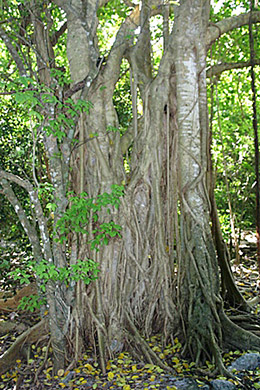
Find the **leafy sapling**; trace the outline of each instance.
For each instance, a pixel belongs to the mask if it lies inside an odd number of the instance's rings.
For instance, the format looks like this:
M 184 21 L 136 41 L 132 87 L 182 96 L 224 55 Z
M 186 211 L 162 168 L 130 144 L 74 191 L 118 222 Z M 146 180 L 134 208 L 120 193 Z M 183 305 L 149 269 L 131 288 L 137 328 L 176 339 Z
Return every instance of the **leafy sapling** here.
M 54 240 L 59 243 L 63 243 L 67 241 L 69 233 L 73 232 L 88 235 L 88 227 L 91 221 L 96 227 L 92 230 L 93 238 L 89 242 L 91 249 L 98 251 L 100 246 L 104 245 L 108 245 L 109 241 L 115 237 L 121 237 L 120 231 L 121 226 L 112 221 L 100 223 L 99 218 L 99 212 L 102 208 L 106 208 L 107 212 L 111 214 L 111 208 L 119 209 L 120 199 L 124 194 L 124 187 L 117 185 L 111 185 L 111 193 L 106 192 L 100 195 L 96 199 L 89 198 L 87 193 L 83 193 L 76 197 L 73 193 L 69 193 L 70 206 L 56 224 L 56 236 Z M 29 310 L 33 312 L 47 302 L 44 296 L 46 291 L 46 286 L 49 281 L 68 286 L 73 282 L 77 282 L 81 280 L 87 285 L 98 278 L 98 274 L 100 271 L 98 267 L 98 263 L 91 259 L 84 260 L 78 259 L 75 264 L 69 264 L 65 267 L 58 267 L 54 264 L 43 259 L 39 262 L 31 261 L 26 270 L 17 268 L 8 275 L 14 279 L 24 283 L 29 284 L 33 274 L 39 282 L 41 292 L 41 296 L 35 295 L 22 298 L 18 307 L 23 310 Z M 54 205 L 50 201 L 49 205 Z M 41 191 L 44 192 L 44 187 Z

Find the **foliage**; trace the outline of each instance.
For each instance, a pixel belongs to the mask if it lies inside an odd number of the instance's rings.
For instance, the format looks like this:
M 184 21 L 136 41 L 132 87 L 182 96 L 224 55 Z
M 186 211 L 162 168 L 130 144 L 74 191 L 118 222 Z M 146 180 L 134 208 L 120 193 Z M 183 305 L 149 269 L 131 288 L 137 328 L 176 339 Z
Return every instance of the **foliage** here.
M 31 135 L 42 138 L 43 131 L 47 136 L 54 135 L 60 144 L 74 126 L 78 117 L 82 112 L 88 113 L 92 106 L 90 102 L 79 99 L 75 101 L 70 98 L 61 101 L 57 96 L 57 90 L 72 82 L 64 72 L 54 68 L 51 73 L 53 82 L 51 89 L 39 84 L 29 77 L 17 77 L 15 81 L 7 84 L 6 89 L 11 91 L 15 87 L 13 98 L 24 115 L 24 120 L 30 129 L 28 133 L 31 142 L 25 145 L 29 149 L 30 159 L 28 163 L 28 169 L 31 173 L 33 163 L 36 170 L 41 166 L 41 154 L 32 160 L 33 148 Z M 116 224 L 112 220 L 101 223 L 98 218 L 98 212 L 103 207 L 107 207 L 107 214 L 111 213 L 112 208 L 118 209 L 120 202 L 119 198 L 123 195 L 123 186 L 112 185 L 110 194 L 106 193 L 99 195 L 97 199 L 90 199 L 85 192 L 77 196 L 71 193 L 67 194 L 70 204 L 65 213 L 56 221 L 54 241 L 61 243 L 68 240 L 69 233 L 73 232 L 77 234 L 88 234 L 90 222 L 96 224 L 92 231 L 93 237 L 89 242 L 91 249 L 99 250 L 100 245 L 107 245 L 110 239 L 120 235 L 121 226 Z M 79 260 L 74 264 L 70 264 L 66 267 L 57 267 L 54 263 L 50 263 L 45 260 L 37 261 L 28 260 L 26 269 L 18 264 L 14 270 L 9 266 L 6 261 L 2 263 L 2 267 L 8 275 L 10 279 L 21 284 L 29 284 L 33 275 L 40 283 L 43 297 L 26 297 L 21 301 L 20 308 L 33 311 L 46 302 L 44 295 L 46 291 L 46 287 L 49 282 L 57 282 L 69 285 L 80 280 L 87 284 L 96 279 L 99 271 L 98 264 L 89 259 L 84 261 Z M 38 183 L 38 195 L 47 216 L 55 213 L 57 206 L 53 195 L 54 191 L 53 185 L 48 182 L 46 178 Z M 1 163 L 1 167 L 14 173 L 18 173 L 9 168 L 10 157 L 4 154 Z M 17 118 L 13 123 L 11 115 L 8 130 L 13 141 L 12 129 L 17 127 Z M 19 165 L 23 165 L 24 153 L 18 153 L 16 158 Z M 51 112 L 51 107 L 55 107 L 55 115 L 51 115 L 45 123 L 46 112 Z M 7 143 L 6 133 L 3 127 L 2 143 Z M 30 204 L 26 195 L 24 196 L 29 210 Z M 18 192 L 25 192 L 18 187 Z M 42 152 L 41 147 L 38 146 L 39 152 Z M 24 130 L 20 129 L 21 134 L 24 134 Z M 20 151 L 19 146 L 15 150 Z
M 228 196 L 227 190 L 231 199 L 233 209 L 238 225 L 242 230 L 254 226 L 255 194 L 254 186 L 255 181 L 254 174 L 254 152 L 253 133 L 251 125 L 250 108 L 245 102 L 248 98 L 248 93 L 243 86 L 247 84 L 240 82 L 241 77 L 247 77 L 244 71 L 237 74 L 235 73 L 230 77 L 227 76 L 222 78 L 222 85 L 219 94 L 219 106 L 221 129 L 219 129 L 219 121 L 215 120 L 213 128 L 214 132 L 213 149 L 213 155 L 215 163 L 217 167 L 216 174 L 216 198 L 219 209 L 221 215 L 225 215 L 228 208 L 227 203 Z M 233 89 L 241 87 L 243 91 L 236 99 Z M 226 174 L 230 188 L 226 188 L 224 178 Z M 232 105 L 232 111 L 226 109 Z M 220 130 L 222 134 L 222 142 L 220 138 Z
M 77 262 L 66 267 L 56 267 L 53 263 L 49 263 L 45 260 L 41 260 L 38 264 L 34 261 L 29 261 L 27 264 L 27 269 L 22 269 L 18 267 L 14 270 L 8 273 L 9 277 L 14 280 L 19 280 L 20 284 L 29 284 L 33 273 L 41 289 L 41 295 L 31 295 L 28 297 L 23 297 L 20 302 L 18 308 L 22 310 L 28 310 L 32 312 L 37 309 L 38 309 L 44 304 L 46 304 L 45 292 L 47 283 L 55 282 L 55 285 L 64 283 L 66 286 L 71 285 L 72 282 L 77 282 L 81 280 L 87 285 L 92 281 L 97 279 L 99 271 L 97 263 L 90 259 L 83 261 L 78 259 Z
M 255 227 L 255 192 L 254 153 L 254 138 L 252 122 L 251 81 L 249 68 L 226 71 L 211 80 L 214 84 L 213 116 L 213 139 L 212 150 L 215 169 L 216 188 L 215 193 L 220 218 L 225 239 L 229 239 L 231 234 L 228 198 L 230 198 L 232 210 L 235 217 L 236 228 L 238 232 Z M 234 63 L 245 62 L 250 59 L 248 25 L 234 30 L 223 36 L 212 46 L 210 57 L 208 61 L 209 65 L 224 63 Z M 249 2 L 245 1 L 238 2 L 231 0 L 226 0 L 220 8 L 214 4 L 212 5 L 220 9 L 214 15 L 212 10 L 211 18 L 214 23 L 225 17 L 232 16 L 249 10 Z M 255 67 L 257 90 L 260 91 L 259 74 L 259 67 Z M 255 43 L 259 38 L 259 29 L 253 26 Z M 256 58 L 259 58 L 259 45 L 255 45 Z M 258 112 L 260 107 L 258 98 L 257 107 Z M 227 189 L 226 179 L 228 183 Z
M 48 123 L 43 125 L 43 130 L 45 130 L 48 136 L 52 134 L 60 141 L 67 135 L 67 131 L 75 126 L 75 118 L 82 112 L 88 113 L 92 103 L 79 99 L 75 102 L 73 99 L 69 98 L 64 101 L 59 100 L 55 93 L 55 89 L 48 88 L 45 86 L 40 86 L 34 83 L 32 79 L 23 77 L 18 79 L 21 82 L 20 87 L 25 86 L 30 82 L 34 86 L 35 90 L 24 91 L 20 92 L 19 91 L 14 94 L 15 100 L 24 110 L 27 110 L 30 117 L 35 118 L 40 123 L 44 123 L 44 115 L 40 113 L 40 109 L 44 108 L 48 110 L 48 105 L 56 107 L 56 113 L 55 117 L 51 117 L 48 119 Z M 69 81 L 62 72 L 56 70 L 52 72 L 57 78 L 58 85 L 63 86 Z
M 34 312 L 35 310 L 39 310 L 42 305 L 46 304 L 46 300 L 45 298 L 41 298 L 37 295 L 31 295 L 27 297 L 23 297 L 20 301 L 19 306 L 18 304 L 18 309 L 23 310 L 27 310 L 31 312 Z
M 33 278 L 32 274 L 28 275 L 28 265 L 32 260 L 31 246 L 28 241 L 28 237 L 24 235 L 24 234 L 21 228 L 18 229 L 16 224 L 11 220 L 9 222 L 12 228 L 12 230 L 8 232 L 10 233 L 5 235 L 7 239 L 6 241 L 0 241 L 0 263 L 1 285 L 1 289 L 5 291 L 17 289 L 18 283 L 14 278 L 10 277 L 10 273 L 13 272 L 19 268 L 22 279 L 24 273 L 26 276 L 26 280 L 29 284 Z
M 98 196 L 97 199 L 89 198 L 87 193 L 83 193 L 78 196 L 71 196 L 69 199 L 71 203 L 69 208 L 59 220 L 56 225 L 56 233 L 58 237 L 58 241 L 62 243 L 67 240 L 70 232 L 88 234 L 89 232 L 88 226 L 91 219 L 96 226 L 92 231 L 94 238 L 90 240 L 91 248 L 98 250 L 98 245 L 108 244 L 110 238 L 120 235 L 119 231 L 121 227 L 112 221 L 100 223 L 98 220 L 98 211 L 100 211 L 102 207 L 106 207 L 108 215 L 112 212 L 110 206 L 114 206 L 117 210 L 119 207 L 120 201 L 119 197 L 123 196 L 124 186 L 112 185 L 110 194 L 106 192 Z M 70 195 L 74 195 L 71 192 Z
M 13 98 L 6 99 L 2 99 L 0 107 L 0 167 L 8 172 L 18 175 L 30 177 L 32 176 L 32 172 L 31 168 L 32 162 L 32 137 L 25 116 L 25 112 L 16 105 Z M 14 240 L 24 234 L 24 232 L 21 226 L 17 221 L 17 217 L 11 206 L 4 196 L 0 193 L 0 235 L 2 238 Z M 30 208 L 27 195 L 23 189 L 15 185 L 14 186 L 15 190 L 20 201 L 25 209 L 28 210 Z
M 87 194 L 83 193 L 78 196 L 76 196 L 71 193 L 69 195 L 70 206 L 67 210 L 56 223 L 56 241 L 62 243 L 68 240 L 69 234 L 73 232 L 79 234 L 89 234 L 89 224 L 91 220 L 96 226 L 92 230 L 93 238 L 89 239 L 90 248 L 98 251 L 100 246 L 104 245 L 108 245 L 109 241 L 116 236 L 121 237 L 120 232 L 121 226 L 112 221 L 100 223 L 98 213 L 102 208 L 106 208 L 108 214 L 110 214 L 113 207 L 118 210 L 120 203 L 120 198 L 124 193 L 124 187 L 117 185 L 111 185 L 111 193 L 106 192 L 98 196 L 97 199 L 89 198 Z M 54 264 L 43 259 L 39 262 L 32 260 L 27 261 L 25 269 L 18 264 L 15 269 L 10 271 L 7 275 L 10 280 L 19 281 L 20 284 L 29 284 L 33 275 L 37 280 L 44 297 L 32 296 L 23 298 L 19 306 L 20 309 L 26 309 L 33 311 L 46 302 L 44 295 L 46 291 L 46 285 L 51 281 L 65 284 L 67 286 L 74 282 L 81 280 L 86 284 L 97 279 L 99 271 L 97 263 L 91 259 L 83 260 L 78 259 L 75 264 L 70 264 L 65 267 L 58 267 Z M 48 203 L 50 209 L 55 208 L 55 203 Z M 6 267 L 6 263 L 3 263 L 3 267 Z
M 8 172 L 18 175 L 25 176 L 31 179 L 32 173 L 32 147 L 33 143 L 25 112 L 15 104 L 13 96 L 1 100 L 0 111 L 0 167 Z M 28 238 L 25 233 L 21 225 L 17 219 L 17 215 L 5 196 L 0 193 L 0 257 L 1 285 L 3 290 L 12 289 L 16 287 L 16 283 L 6 275 L 18 265 L 22 271 L 26 269 L 27 263 L 31 257 L 31 250 Z M 30 203 L 26 191 L 20 187 L 14 184 L 13 187 L 19 200 L 23 206 L 24 210 L 29 214 L 30 208 Z
M 130 85 L 129 66 L 128 62 L 123 60 L 121 66 L 121 75 L 116 85 L 113 97 L 113 102 L 115 106 L 117 113 L 119 122 L 123 129 L 127 129 L 131 122 L 132 118 L 132 109 L 131 92 Z

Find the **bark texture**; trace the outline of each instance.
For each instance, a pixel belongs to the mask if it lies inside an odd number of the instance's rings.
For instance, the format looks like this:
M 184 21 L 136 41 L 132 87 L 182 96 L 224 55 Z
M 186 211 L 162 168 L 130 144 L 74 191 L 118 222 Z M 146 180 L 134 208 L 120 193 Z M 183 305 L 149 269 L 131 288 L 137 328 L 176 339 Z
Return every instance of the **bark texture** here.
M 229 334 L 232 339 L 233 347 L 244 348 L 252 344 L 259 350 L 259 339 L 238 327 L 228 320 L 223 311 L 223 303 L 220 294 L 220 288 L 216 253 L 209 222 L 210 208 L 210 203 L 206 184 L 208 132 L 206 94 L 206 35 L 209 16 L 209 2 L 200 0 L 193 1 L 183 0 L 180 4 L 175 25 L 176 39 L 176 67 L 179 146 L 179 168 L 180 178 L 179 182 L 181 222 L 181 263 L 179 269 L 179 305 L 185 343 L 184 349 L 197 362 L 207 359 L 213 354 L 217 366 L 221 371 L 225 371 L 222 362 L 220 353 L 222 346 L 231 342 L 225 335 Z
M 166 75 L 153 81 L 151 70 L 151 56 L 149 40 L 149 22 L 150 10 L 145 1 L 141 13 L 137 6 L 120 28 L 106 64 L 98 70 L 93 81 L 91 76 L 94 72 L 95 63 L 91 63 L 88 73 L 84 75 L 88 81 L 82 95 L 93 103 L 93 107 L 84 122 L 84 140 L 91 139 L 91 133 L 98 133 L 97 137 L 86 143 L 84 149 L 84 175 L 86 179 L 84 187 L 88 194 L 94 197 L 105 191 L 109 192 L 112 184 L 119 184 L 123 181 L 128 183 L 119 211 L 111 209 L 109 217 L 105 212 L 99 216 L 103 223 L 111 219 L 122 226 L 123 240 L 112 239 L 107 247 L 100 248 L 98 253 L 92 253 L 86 244 L 82 246 L 81 255 L 93 258 L 100 263 L 101 272 L 98 280 L 88 288 L 81 304 L 85 309 L 81 312 L 85 318 L 79 320 L 85 324 L 84 333 L 87 338 L 91 335 L 97 336 L 102 362 L 106 357 L 118 352 L 127 345 L 131 348 L 136 348 L 136 336 L 142 328 L 142 335 L 148 337 L 155 331 L 162 329 L 169 335 L 174 318 L 175 307 L 172 300 L 174 282 L 168 276 L 173 274 L 174 264 L 172 260 L 173 248 L 171 241 L 171 214 L 176 208 L 165 207 L 164 202 L 174 180 L 169 168 L 174 159 L 173 122 L 170 129 L 169 121 L 171 100 L 170 85 L 172 73 L 169 64 L 165 61 Z M 124 56 L 128 57 L 132 71 L 134 85 L 139 86 L 144 106 L 144 117 L 139 125 L 135 117 L 131 137 L 133 144 L 131 164 L 131 173 L 127 178 L 124 171 L 121 139 L 119 133 L 106 132 L 110 125 L 118 128 L 118 120 L 112 101 L 115 85 L 120 73 L 120 64 Z M 142 338 L 138 345 L 139 350 L 150 362 L 158 360 Z M 129 41 L 124 38 L 135 29 L 142 20 L 140 36 L 135 46 L 129 48 Z M 79 168 L 74 170 L 74 184 L 76 189 L 80 188 Z M 72 78 L 76 78 L 77 70 L 71 66 Z M 159 222 L 167 217 L 166 227 Z M 140 52 L 145 57 L 145 61 L 141 61 Z M 77 44 L 81 47 L 82 43 L 78 40 Z M 75 29 L 76 23 L 70 29 Z

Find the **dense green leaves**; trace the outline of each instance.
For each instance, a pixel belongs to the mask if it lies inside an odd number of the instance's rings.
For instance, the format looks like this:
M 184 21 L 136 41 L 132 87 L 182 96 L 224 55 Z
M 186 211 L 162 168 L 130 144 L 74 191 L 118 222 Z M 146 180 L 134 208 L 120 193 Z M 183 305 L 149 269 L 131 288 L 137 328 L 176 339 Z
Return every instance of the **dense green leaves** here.
M 120 236 L 121 227 L 112 221 L 100 223 L 98 213 L 102 208 L 106 208 L 108 214 L 111 214 L 111 206 L 118 210 L 120 203 L 120 197 L 122 197 L 124 192 L 124 187 L 117 185 L 111 185 L 111 193 L 106 192 L 99 195 L 96 199 L 88 197 L 88 194 L 83 193 L 78 196 L 76 196 L 71 193 L 69 198 L 70 206 L 56 224 L 56 228 L 57 240 L 60 242 L 66 241 L 70 232 L 89 234 L 89 223 L 92 222 L 96 226 L 92 231 L 94 238 L 90 241 L 91 249 L 98 249 L 99 246 L 105 244 L 107 245 L 110 237 Z
M 255 224 L 255 208 L 254 137 L 252 125 L 252 104 L 250 71 L 247 67 L 237 70 L 231 70 L 221 73 L 211 80 L 214 84 L 213 100 L 211 109 L 213 113 L 213 143 L 212 148 L 215 170 L 216 188 L 215 193 L 222 227 L 226 239 L 229 239 L 231 233 L 230 226 L 230 206 L 228 206 L 228 197 L 231 201 L 231 206 L 236 222 L 237 233 L 244 229 L 253 228 Z M 249 61 L 249 38 L 248 25 L 224 35 L 213 45 L 209 60 L 209 65 L 225 63 L 237 63 Z M 222 18 L 236 15 L 242 12 L 249 12 L 249 1 L 232 1 L 228 0 L 220 8 L 218 2 L 212 5 L 216 12 L 212 17 L 212 21 L 216 22 Z M 259 45 L 256 44 L 259 38 L 259 29 L 253 25 L 253 30 L 255 42 L 256 58 L 259 58 Z M 259 77 L 256 75 L 258 96 L 260 90 Z M 255 73 L 259 76 L 259 67 L 255 66 Z M 259 100 L 257 110 L 260 110 Z

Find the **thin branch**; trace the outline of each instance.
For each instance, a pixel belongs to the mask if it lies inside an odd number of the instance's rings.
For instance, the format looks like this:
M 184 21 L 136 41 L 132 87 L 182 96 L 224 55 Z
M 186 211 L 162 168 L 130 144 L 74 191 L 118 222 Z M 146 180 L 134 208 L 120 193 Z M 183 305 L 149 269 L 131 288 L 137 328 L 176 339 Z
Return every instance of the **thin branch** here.
M 134 8 L 135 6 L 135 5 L 132 1 L 128 0 L 123 0 L 125 4 L 129 7 Z
M 0 21 L 0 25 L 7 23 L 9 23 L 13 20 L 10 18 L 8 19 L 7 19 Z
M 62 0 L 52 0 L 52 2 L 61 8 L 65 11 L 67 12 L 67 11 L 72 8 L 70 8 L 70 1 L 66 0 L 68 1 Z M 99 3 L 99 8 L 104 6 L 108 4 L 110 0 L 100 0 Z
M 86 78 L 80 81 L 75 84 L 68 90 L 64 93 L 64 100 L 65 100 L 71 97 L 76 93 L 84 88 L 86 84 L 88 76 Z
M 7 179 L 2 179 L 0 182 L 3 188 L 1 192 L 3 193 L 14 208 L 17 215 L 21 224 L 29 239 L 32 246 L 34 257 L 36 260 L 40 260 L 42 258 L 42 254 L 40 245 L 38 237 L 36 230 L 33 225 L 29 222 L 28 218 L 21 204 L 15 194 L 12 188 Z
M 9 190 L 9 194 L 15 197 L 15 193 L 11 194 L 12 189 L 10 185 L 8 184 L 7 180 L 17 184 L 18 185 L 23 188 L 28 192 L 30 199 L 34 206 L 38 222 L 41 238 L 43 243 L 44 251 L 44 255 L 45 259 L 49 260 L 52 256 L 52 251 L 51 249 L 49 233 L 44 215 L 41 204 L 38 197 L 38 191 L 35 190 L 32 184 L 29 180 L 25 180 L 14 174 L 1 170 L 0 171 L 0 180 L 4 189 Z M 20 218 L 20 211 L 22 208 L 20 205 L 19 209 L 15 209 L 19 218 Z M 29 234 L 26 229 L 24 224 L 23 226 L 30 239 Z M 13 197 L 15 203 L 16 201 Z M 18 206 L 20 204 L 16 203 Z M 15 204 L 14 202 L 14 208 Z
M 57 44 L 59 38 L 67 29 L 67 22 L 65 22 L 58 31 L 57 30 L 51 38 L 51 45 L 54 46 Z
M 140 11 L 139 6 L 136 6 L 129 16 L 125 20 L 122 24 L 117 34 L 116 39 L 112 47 L 109 55 L 107 61 L 105 72 L 105 79 L 109 80 L 113 79 L 115 83 L 118 78 L 121 61 L 124 54 L 129 45 L 133 41 L 128 39 L 128 35 L 133 35 L 133 31 L 139 26 L 140 22 Z
M 30 128 L 32 136 L 33 144 L 33 151 L 32 149 L 33 159 L 32 168 L 33 178 L 36 186 L 39 188 L 39 183 L 37 179 L 36 170 L 36 162 L 35 164 L 36 158 L 36 150 L 37 140 L 37 136 L 35 136 L 35 134 L 31 118 L 30 119 Z
M 247 62 L 228 63 L 223 63 L 215 65 L 214 65 L 207 70 L 207 77 L 217 76 L 218 75 L 225 71 L 233 69 L 240 69 L 251 66 L 251 62 L 249 61 L 245 61 Z M 254 62 L 256 65 L 260 65 L 260 59 L 255 59 Z
M 215 24 L 211 23 L 208 28 L 207 35 L 206 44 L 209 46 L 222 35 L 230 31 L 243 26 L 249 24 L 250 13 L 245 13 L 247 14 L 242 14 L 237 16 L 233 16 L 222 20 Z M 260 21 L 260 11 L 254 11 L 252 14 L 252 23 L 259 23 Z
M 0 180 L 2 179 L 6 179 L 17 184 L 18 185 L 23 188 L 26 189 L 27 192 L 29 192 L 33 191 L 33 185 L 29 182 L 31 181 L 27 180 L 21 178 L 17 175 L 4 171 L 0 169 Z
M 1 26 L 0 28 L 0 38 L 2 39 L 10 53 L 17 66 L 18 69 L 21 76 L 26 76 L 27 74 L 27 73 L 22 60 L 13 44 L 3 28 Z
M 34 88 L 25 88 L 27 89 L 22 89 L 18 91 L 18 90 L 2 91 L 0 91 L 0 95 L 10 95 L 14 94 L 18 92 L 20 93 L 22 92 L 35 91 L 37 92 L 38 90 Z

